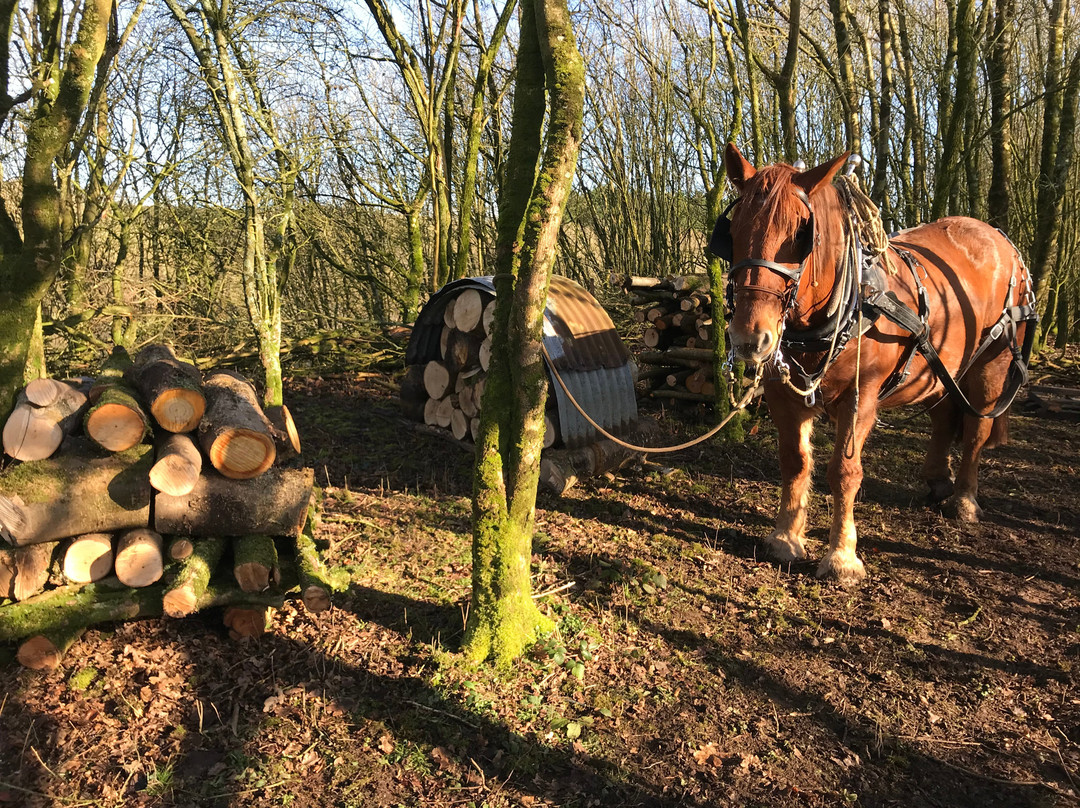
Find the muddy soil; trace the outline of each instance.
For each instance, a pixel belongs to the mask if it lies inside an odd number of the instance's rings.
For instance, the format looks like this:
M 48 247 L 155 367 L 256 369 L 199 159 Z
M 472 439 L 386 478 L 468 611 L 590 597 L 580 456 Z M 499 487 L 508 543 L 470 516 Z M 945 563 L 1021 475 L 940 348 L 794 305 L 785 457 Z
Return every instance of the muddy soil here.
M 510 671 L 467 667 L 458 652 L 470 588 L 470 453 L 448 440 L 411 426 L 397 412 L 391 373 L 291 377 L 286 395 L 326 499 L 319 537 L 329 561 L 349 568 L 353 583 L 330 612 L 312 615 L 290 600 L 260 641 L 230 641 L 219 614 L 111 625 L 87 632 L 57 671 L 41 675 L 18 667 L 12 648 L 0 648 L 0 806 L 61 806 L 847 806 L 1076 806 L 1080 773 L 1080 426 L 1019 414 L 1012 421 L 1012 443 L 987 455 L 982 474 L 983 522 L 959 525 L 924 505 L 918 474 L 928 419 L 886 414 L 871 439 L 857 517 L 868 580 L 852 591 L 816 578 L 814 562 L 778 566 L 763 557 L 760 541 L 769 531 L 778 496 L 774 430 L 766 418 L 741 446 L 716 441 L 539 499 L 533 590 L 559 628 Z M 693 435 L 703 420 L 697 411 L 647 410 L 660 423 L 660 440 Z M 819 481 L 812 506 L 811 554 L 821 556 L 830 499 Z M 1080 386 L 1074 365 L 1042 367 L 1042 374 Z M 823 425 L 816 440 L 823 457 L 830 433 Z

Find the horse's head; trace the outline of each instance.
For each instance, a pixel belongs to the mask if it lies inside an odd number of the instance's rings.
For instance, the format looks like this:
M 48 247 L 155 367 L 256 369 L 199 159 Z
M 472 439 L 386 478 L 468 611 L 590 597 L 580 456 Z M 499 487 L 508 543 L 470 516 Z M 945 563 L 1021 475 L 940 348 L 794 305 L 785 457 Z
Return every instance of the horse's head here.
M 808 262 L 832 258 L 815 254 L 815 248 L 821 240 L 823 223 L 814 210 L 815 194 L 830 183 L 847 158 L 846 154 L 803 172 L 785 164 L 775 164 L 757 171 L 730 142 L 725 153 L 726 174 L 741 195 L 733 205 L 730 222 L 722 215 L 713 238 L 713 251 L 730 261 L 729 282 L 733 312 L 728 330 L 735 357 L 751 365 L 763 363 L 773 356 L 778 348 L 784 322 L 794 303 Z M 722 256 L 720 248 L 730 253 Z

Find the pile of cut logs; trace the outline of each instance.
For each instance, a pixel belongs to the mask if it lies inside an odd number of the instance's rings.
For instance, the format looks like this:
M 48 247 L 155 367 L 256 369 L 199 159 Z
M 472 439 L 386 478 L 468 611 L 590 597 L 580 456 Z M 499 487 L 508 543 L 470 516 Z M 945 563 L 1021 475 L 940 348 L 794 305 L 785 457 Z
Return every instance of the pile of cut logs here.
M 491 335 L 495 304 L 495 296 L 475 289 L 465 289 L 447 301 L 444 311 L 439 346 L 440 359 L 434 359 L 422 364 L 409 365 L 401 383 L 400 393 L 403 410 L 407 417 L 439 429 L 447 430 L 458 441 L 475 442 L 478 434 L 480 405 L 491 355 Z M 555 396 L 549 396 L 545 428 L 544 449 L 553 446 L 560 438 Z
M 714 371 L 715 332 L 708 276 L 703 275 L 688 275 L 663 278 L 631 276 L 616 281 L 631 298 L 635 320 L 645 327 L 641 338 L 644 349 L 636 356 L 640 367 L 638 379 L 648 385 L 648 394 L 655 398 L 711 403 L 715 400 Z
M 94 379 L 34 380 L 23 389 L 2 431 L 4 452 L 16 460 L 0 476 L 0 624 L 0 643 L 21 640 L 17 658 L 30 668 L 52 668 L 88 625 L 149 616 L 181 617 L 212 606 L 225 607 L 224 619 L 233 637 L 255 636 L 263 632 L 268 608 L 281 604 L 284 592 L 298 585 L 307 608 L 317 611 L 327 608 L 343 577 L 323 566 L 314 543 L 313 471 L 294 461 L 301 448 L 296 428 L 286 406 L 262 409 L 251 381 L 227 370 L 205 376 L 166 346 L 153 344 L 131 359 L 123 349 L 115 350 Z

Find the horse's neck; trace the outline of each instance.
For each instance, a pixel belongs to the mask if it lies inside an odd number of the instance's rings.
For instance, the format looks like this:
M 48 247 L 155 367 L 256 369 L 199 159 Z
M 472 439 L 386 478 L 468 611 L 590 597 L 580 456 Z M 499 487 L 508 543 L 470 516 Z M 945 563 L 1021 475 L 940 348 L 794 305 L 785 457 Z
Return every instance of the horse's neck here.
M 819 246 L 812 254 L 800 286 L 797 299 L 798 305 L 794 308 L 789 325 L 798 328 L 809 328 L 820 324 L 831 317 L 842 304 L 845 296 L 845 273 L 852 269 L 845 265 L 848 259 L 846 245 L 837 250 L 826 250 Z

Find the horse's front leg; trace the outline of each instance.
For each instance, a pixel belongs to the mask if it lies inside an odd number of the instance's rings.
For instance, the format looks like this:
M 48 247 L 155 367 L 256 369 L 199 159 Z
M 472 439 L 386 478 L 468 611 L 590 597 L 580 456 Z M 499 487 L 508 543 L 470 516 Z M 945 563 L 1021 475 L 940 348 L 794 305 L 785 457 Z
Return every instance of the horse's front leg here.
M 770 413 L 778 431 L 778 448 L 782 487 L 775 528 L 766 541 L 772 557 L 783 562 L 804 558 L 806 554 L 804 544 L 808 502 L 813 466 L 811 441 L 815 411 L 805 406 L 800 399 L 793 399 L 785 394 L 767 396 Z
M 863 563 L 856 554 L 857 534 L 853 516 L 854 502 L 863 480 L 861 456 L 865 441 L 875 423 L 878 400 L 871 390 L 860 397 L 860 404 L 856 415 L 852 394 L 843 397 L 838 406 L 835 446 L 828 470 L 828 478 L 833 498 L 833 514 L 828 551 L 820 563 L 817 573 L 818 577 L 833 575 L 845 586 L 856 584 L 866 576 Z

